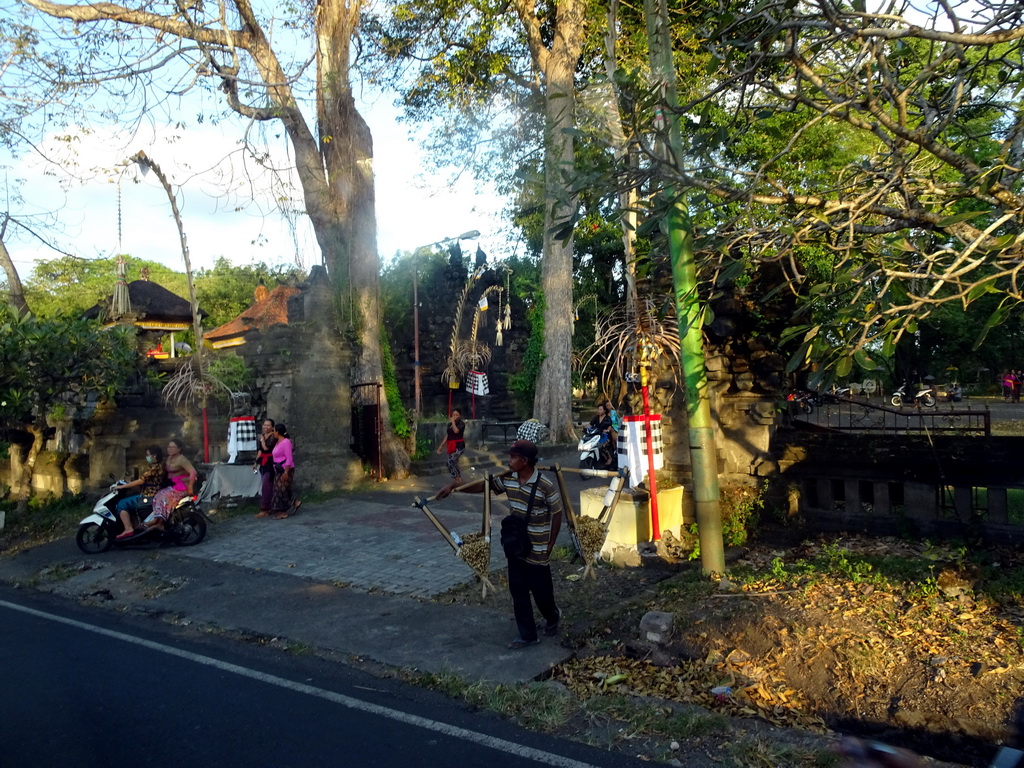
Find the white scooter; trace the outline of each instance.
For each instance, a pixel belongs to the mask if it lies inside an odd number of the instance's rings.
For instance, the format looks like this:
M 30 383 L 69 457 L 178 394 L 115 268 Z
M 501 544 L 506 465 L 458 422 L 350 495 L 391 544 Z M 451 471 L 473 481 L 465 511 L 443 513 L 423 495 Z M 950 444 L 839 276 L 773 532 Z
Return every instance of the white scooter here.
M 145 529 L 141 522 L 151 511 L 151 504 L 141 505 L 134 511 L 139 520 L 134 523 L 138 534 L 121 540 L 115 539 L 125 529 L 116 508 L 118 501 L 133 494 L 124 489 L 124 481 L 119 481 L 110 487 L 109 491 L 96 502 L 92 512 L 80 522 L 76 538 L 79 549 L 88 554 L 97 554 L 108 551 L 115 543 L 119 546 L 169 542 L 179 546 L 191 546 L 199 543 L 206 537 L 208 520 L 195 496 L 185 496 L 177 505 L 161 530 L 154 528 Z
M 611 441 L 606 439 L 602 442 L 606 435 L 594 426 L 587 426 L 579 441 L 577 448 L 580 452 L 580 469 L 590 469 L 613 470 L 617 467 L 617 456 Z M 582 477 L 589 477 L 583 473 Z
M 892 395 L 890 401 L 893 406 L 899 408 L 907 401 L 913 404 L 917 404 L 919 402 L 926 407 L 934 407 L 937 401 L 932 388 L 925 386 L 920 388 L 912 399 L 908 399 L 906 395 L 906 385 L 901 385 Z

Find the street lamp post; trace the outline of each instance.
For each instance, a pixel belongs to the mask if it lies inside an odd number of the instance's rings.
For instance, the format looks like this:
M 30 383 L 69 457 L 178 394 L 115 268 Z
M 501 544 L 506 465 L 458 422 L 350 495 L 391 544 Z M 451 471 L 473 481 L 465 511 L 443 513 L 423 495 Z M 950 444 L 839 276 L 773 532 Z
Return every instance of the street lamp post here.
M 454 237 L 450 237 L 428 244 L 417 247 L 413 252 L 413 310 L 414 332 L 414 406 L 418 415 L 422 415 L 421 384 L 421 368 L 419 338 L 418 287 L 418 277 L 417 260 L 419 252 L 423 250 L 455 241 L 477 239 L 481 233 L 477 230 L 471 230 Z

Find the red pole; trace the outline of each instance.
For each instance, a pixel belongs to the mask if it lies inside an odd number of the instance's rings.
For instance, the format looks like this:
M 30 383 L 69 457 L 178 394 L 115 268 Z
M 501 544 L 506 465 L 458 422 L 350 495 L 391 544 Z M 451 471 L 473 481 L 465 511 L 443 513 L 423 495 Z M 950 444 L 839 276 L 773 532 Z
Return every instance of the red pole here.
M 642 389 L 644 420 L 644 426 L 648 463 L 649 484 L 651 497 L 650 504 L 653 541 L 660 541 L 660 529 L 657 496 L 657 487 L 654 463 L 654 453 L 652 433 L 650 422 L 650 409 L 648 391 L 648 387 L 646 383 L 646 370 L 644 370 Z
M 203 423 L 203 435 L 204 457 L 204 462 L 208 464 L 210 460 L 209 445 L 209 436 L 208 413 L 207 408 L 204 404 L 202 411 Z

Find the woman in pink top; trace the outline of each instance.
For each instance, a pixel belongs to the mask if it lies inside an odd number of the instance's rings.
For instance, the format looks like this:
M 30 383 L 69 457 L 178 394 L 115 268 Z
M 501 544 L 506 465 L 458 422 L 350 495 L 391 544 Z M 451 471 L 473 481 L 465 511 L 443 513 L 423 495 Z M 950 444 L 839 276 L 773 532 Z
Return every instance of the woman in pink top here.
M 270 508 L 272 519 L 284 519 L 297 512 L 301 502 L 294 499 L 293 492 L 293 484 L 295 464 L 293 458 L 293 445 L 288 436 L 287 429 L 283 423 L 278 423 L 273 427 L 277 440 L 272 449 L 272 458 L 274 469 L 274 478 L 273 495 Z
M 193 466 L 182 454 L 184 444 L 179 439 L 171 439 L 168 444 L 165 466 L 170 487 L 164 488 L 153 497 L 153 513 L 144 521 L 147 528 L 155 527 L 161 529 L 173 510 L 181 499 L 193 494 L 197 473 Z

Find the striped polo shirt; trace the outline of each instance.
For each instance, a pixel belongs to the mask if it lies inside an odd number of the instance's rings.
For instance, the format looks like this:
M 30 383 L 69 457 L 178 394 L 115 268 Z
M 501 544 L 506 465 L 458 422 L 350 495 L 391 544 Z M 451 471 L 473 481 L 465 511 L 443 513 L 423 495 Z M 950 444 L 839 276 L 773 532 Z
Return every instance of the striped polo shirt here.
M 553 520 L 562 513 L 562 500 L 556 485 L 546 476 L 541 475 L 536 468 L 527 483 L 521 485 L 516 474 L 492 478 L 492 491 L 499 494 L 505 493 L 512 513 L 525 518 L 534 484 L 539 483 L 528 523 L 528 527 L 532 548 L 531 555 L 522 559 L 528 563 L 538 565 L 548 565 L 548 552 Z

